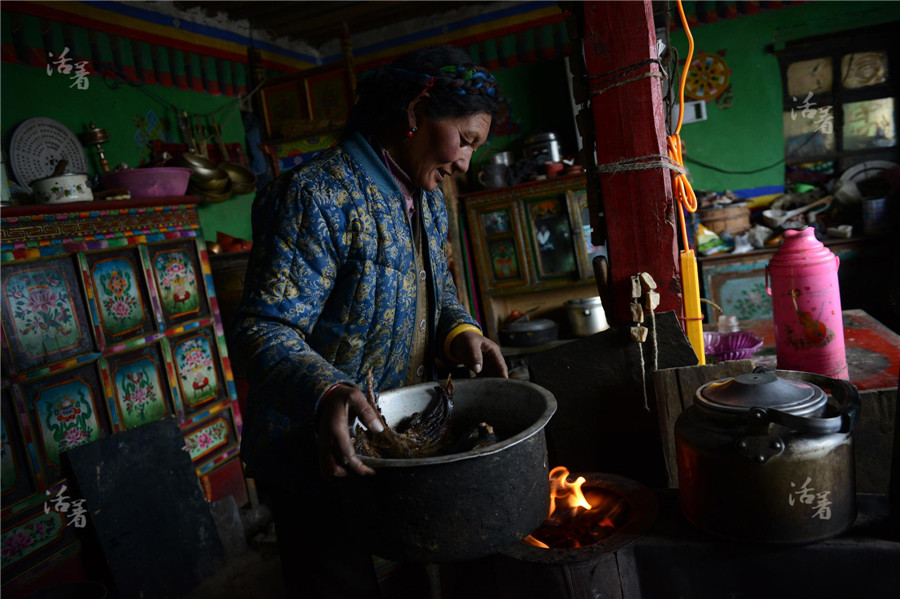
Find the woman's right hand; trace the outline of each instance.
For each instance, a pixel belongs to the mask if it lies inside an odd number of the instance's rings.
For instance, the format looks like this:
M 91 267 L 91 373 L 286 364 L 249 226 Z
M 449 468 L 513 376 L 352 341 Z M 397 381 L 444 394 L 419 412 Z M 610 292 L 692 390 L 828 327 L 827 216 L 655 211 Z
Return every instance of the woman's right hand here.
M 364 464 L 356 454 L 350 433 L 350 426 L 354 419 L 358 418 L 366 428 L 379 432 L 384 429 L 380 417 L 360 389 L 346 384 L 340 384 L 327 392 L 320 402 L 317 413 L 317 443 L 321 473 L 325 478 L 344 477 L 349 474 L 372 475 L 376 472 Z

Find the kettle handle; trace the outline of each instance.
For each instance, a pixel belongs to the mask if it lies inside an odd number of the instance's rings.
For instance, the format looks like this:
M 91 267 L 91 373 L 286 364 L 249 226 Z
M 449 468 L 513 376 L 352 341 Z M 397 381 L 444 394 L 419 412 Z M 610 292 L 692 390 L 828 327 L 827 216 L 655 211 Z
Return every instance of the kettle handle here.
M 840 403 L 837 414 L 831 417 L 823 418 L 810 418 L 791 414 L 775 409 L 754 408 L 751 412 L 763 412 L 768 415 L 769 421 L 785 426 L 797 431 L 820 434 L 837 433 L 847 433 L 852 431 L 858 421 L 861 405 L 857 388 L 846 380 L 836 379 L 813 373 L 785 370 L 777 370 L 777 374 L 784 378 L 813 383 L 835 397 Z M 754 372 L 772 371 L 765 367 L 757 367 Z

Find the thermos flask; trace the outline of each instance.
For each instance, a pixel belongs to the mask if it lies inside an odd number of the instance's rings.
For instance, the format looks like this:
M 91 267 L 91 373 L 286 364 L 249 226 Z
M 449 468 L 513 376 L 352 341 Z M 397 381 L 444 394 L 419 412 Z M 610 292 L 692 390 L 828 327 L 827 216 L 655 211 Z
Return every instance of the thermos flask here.
M 777 364 L 779 369 L 816 373 L 834 378 L 849 379 L 846 356 L 838 276 L 839 258 L 814 237 L 815 228 L 807 227 L 800 230 L 787 230 L 784 234 L 784 241 L 766 268 L 766 291 L 772 298 Z

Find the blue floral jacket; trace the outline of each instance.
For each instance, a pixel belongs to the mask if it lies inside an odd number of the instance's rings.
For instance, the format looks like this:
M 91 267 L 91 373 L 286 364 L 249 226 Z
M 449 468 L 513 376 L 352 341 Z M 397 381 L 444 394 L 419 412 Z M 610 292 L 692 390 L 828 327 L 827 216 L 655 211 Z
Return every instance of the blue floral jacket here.
M 241 451 L 248 475 L 269 484 L 295 487 L 301 476 L 310 476 L 301 463 L 314 464 L 315 456 L 296 456 L 314 438 L 316 406 L 324 393 L 336 383 L 348 383 L 363 387 L 366 373 L 372 369 L 378 392 L 401 386 L 405 380 L 413 337 L 417 291 L 415 258 L 404 196 L 385 165 L 362 135 L 355 134 L 337 146 L 278 178 L 257 196 L 252 212 L 254 242 L 232 343 L 233 350 L 245 373 L 250 387 Z M 446 337 L 460 325 L 477 325 L 459 302 L 445 256 L 448 220 L 441 191 L 423 192 L 420 201 L 433 282 L 434 330 L 430 331 L 439 357 Z

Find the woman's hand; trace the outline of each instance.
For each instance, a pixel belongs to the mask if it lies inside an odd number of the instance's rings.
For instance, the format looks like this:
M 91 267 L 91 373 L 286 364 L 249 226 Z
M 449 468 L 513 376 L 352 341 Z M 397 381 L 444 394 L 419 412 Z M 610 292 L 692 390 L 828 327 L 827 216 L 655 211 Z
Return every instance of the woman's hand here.
M 508 378 L 507 366 L 498 345 L 489 339 L 474 331 L 465 331 L 456 336 L 450 344 L 450 354 L 475 373 L 481 375 Z
M 350 425 L 356 417 L 368 428 L 379 433 L 383 428 L 380 417 L 368 402 L 362 391 L 349 385 L 340 384 L 327 392 L 320 402 L 317 414 L 317 432 L 316 439 L 321 473 L 325 478 L 344 477 L 349 474 L 372 475 L 376 472 L 364 464 L 356 454 L 350 434 Z

